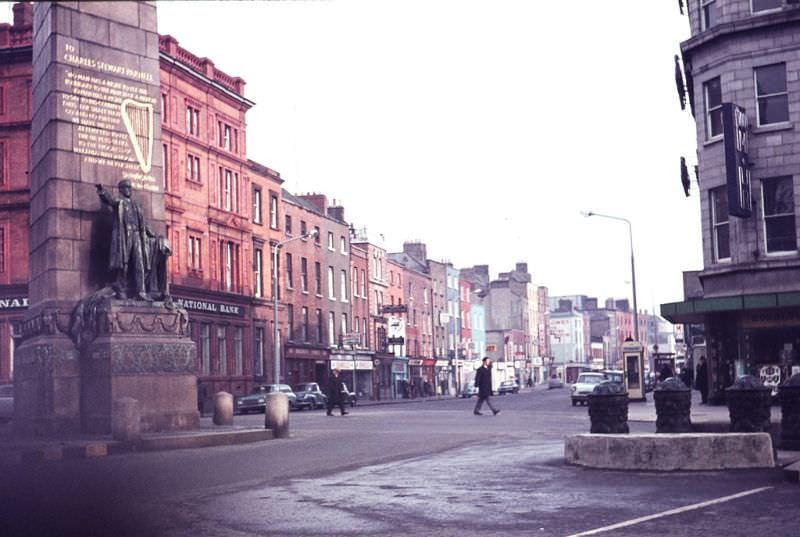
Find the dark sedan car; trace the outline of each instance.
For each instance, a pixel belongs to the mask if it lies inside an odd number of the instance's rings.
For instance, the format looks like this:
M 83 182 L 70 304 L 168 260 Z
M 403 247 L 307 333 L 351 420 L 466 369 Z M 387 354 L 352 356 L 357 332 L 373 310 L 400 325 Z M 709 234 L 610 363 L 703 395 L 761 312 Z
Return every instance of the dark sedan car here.
M 298 408 L 296 396 L 289 385 L 283 384 L 270 384 L 268 385 L 261 385 L 254 388 L 253 393 L 239 398 L 237 404 L 237 410 L 243 414 L 251 412 L 265 412 L 265 394 L 280 391 L 288 396 L 290 410 L 294 410 Z
M 312 409 L 325 407 L 327 403 L 327 397 L 321 390 L 317 382 L 313 382 L 299 384 L 294 386 L 293 390 L 297 398 L 297 407 Z
M 501 382 L 497 390 L 498 395 L 504 395 L 508 393 L 515 394 L 519 392 L 519 385 L 515 381 L 511 380 L 507 380 Z

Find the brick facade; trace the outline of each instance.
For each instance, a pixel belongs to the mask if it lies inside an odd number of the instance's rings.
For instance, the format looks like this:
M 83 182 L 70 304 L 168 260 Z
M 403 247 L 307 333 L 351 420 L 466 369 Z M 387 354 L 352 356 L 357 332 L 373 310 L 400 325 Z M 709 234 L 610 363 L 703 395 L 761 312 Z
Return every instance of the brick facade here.
M 0 24 L 0 383 L 9 382 L 13 376 L 13 341 L 11 337 L 14 323 L 21 322 L 28 300 L 28 208 L 30 201 L 29 177 L 30 157 L 32 54 L 32 8 L 30 4 L 16 4 L 14 8 L 14 25 Z

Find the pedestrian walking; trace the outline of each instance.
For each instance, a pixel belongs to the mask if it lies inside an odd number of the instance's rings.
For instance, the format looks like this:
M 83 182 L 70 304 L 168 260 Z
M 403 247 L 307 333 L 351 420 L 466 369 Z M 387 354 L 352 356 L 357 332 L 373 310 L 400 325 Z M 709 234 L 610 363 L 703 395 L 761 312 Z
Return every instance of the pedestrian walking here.
M 701 392 L 701 404 L 707 404 L 708 394 L 708 374 L 705 356 L 701 356 L 699 359 L 696 371 L 695 388 Z
M 483 415 L 480 411 L 484 400 L 495 416 L 501 410 L 494 408 L 490 400 L 490 396 L 493 395 L 492 388 L 492 383 L 491 360 L 489 357 L 484 357 L 482 366 L 477 370 L 475 380 L 475 385 L 478 389 L 478 399 L 474 411 L 474 415 Z
M 333 416 L 332 411 L 335 406 L 339 406 L 341 416 L 348 414 L 344 407 L 344 400 L 342 392 L 342 381 L 339 375 L 340 373 L 339 369 L 332 369 L 332 374 L 329 380 L 328 385 L 327 416 Z

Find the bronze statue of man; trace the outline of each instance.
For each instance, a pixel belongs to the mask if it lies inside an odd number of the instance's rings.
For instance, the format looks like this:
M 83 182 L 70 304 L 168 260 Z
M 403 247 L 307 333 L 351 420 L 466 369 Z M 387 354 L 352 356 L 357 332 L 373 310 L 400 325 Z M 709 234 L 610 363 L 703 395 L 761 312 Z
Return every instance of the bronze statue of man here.
M 120 198 L 115 198 L 100 184 L 96 185 L 97 192 L 102 202 L 110 206 L 114 212 L 114 216 L 109 257 L 109 269 L 115 273 L 114 292 L 118 298 L 125 299 L 129 297 L 130 282 L 135 286 L 134 295 L 136 299 L 152 301 L 146 290 L 146 276 L 151 267 L 148 237 L 155 237 L 147 225 L 141 205 L 131 198 L 132 186 L 130 181 L 123 180 L 118 183 Z

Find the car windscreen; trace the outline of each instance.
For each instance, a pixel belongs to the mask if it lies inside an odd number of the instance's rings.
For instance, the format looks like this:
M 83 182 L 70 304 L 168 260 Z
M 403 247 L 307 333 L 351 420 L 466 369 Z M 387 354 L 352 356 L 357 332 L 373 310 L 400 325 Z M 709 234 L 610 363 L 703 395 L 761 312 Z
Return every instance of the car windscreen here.
M 590 384 L 598 384 L 605 379 L 601 376 L 597 375 L 580 375 L 577 380 L 577 383 Z
M 312 385 L 308 384 L 302 384 L 294 386 L 294 390 L 296 392 L 309 391 L 313 391 L 313 389 Z

